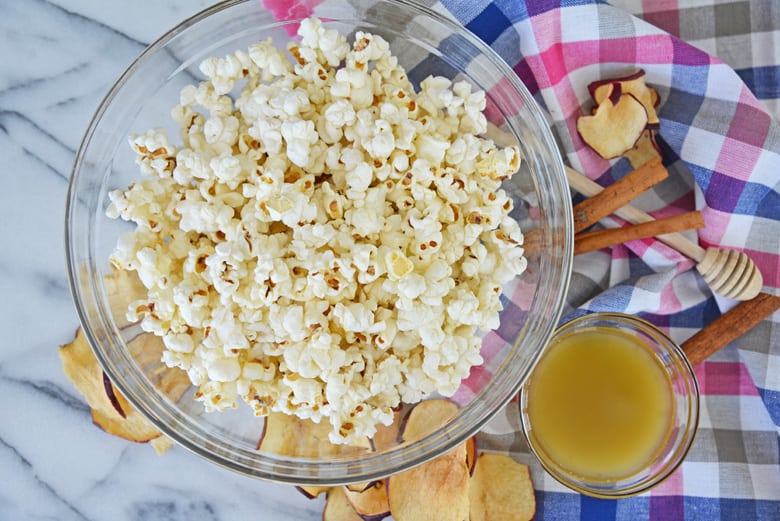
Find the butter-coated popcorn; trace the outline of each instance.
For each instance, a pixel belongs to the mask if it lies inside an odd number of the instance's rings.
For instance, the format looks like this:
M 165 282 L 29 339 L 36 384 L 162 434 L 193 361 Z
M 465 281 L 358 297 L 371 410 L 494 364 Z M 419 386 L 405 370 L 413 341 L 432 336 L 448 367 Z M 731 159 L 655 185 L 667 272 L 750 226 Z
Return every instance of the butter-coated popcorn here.
M 374 433 L 378 423 L 388 424 L 400 402 L 415 402 L 433 392 L 451 396 L 474 365 L 482 363 L 480 332 L 498 327 L 501 286 L 526 269 L 521 228 L 509 215 L 513 203 L 499 185 L 520 167 L 517 147 L 500 148 L 478 136 L 486 130 L 485 93 L 442 77 L 427 77 L 417 93 L 382 37 L 357 31 L 353 44 L 315 18 L 301 22 L 298 40 L 279 50 L 270 39 L 224 57 L 205 59 L 200 68 L 207 81 L 183 88 L 171 115 L 180 130 L 181 146 L 173 146 L 164 130 L 153 129 L 130 138 L 143 178 L 126 189 L 109 193 L 108 216 L 135 222 L 137 229 L 120 237 L 110 261 L 120 269 L 136 270 L 149 295 L 129 306 L 128 317 L 164 340 L 163 364 L 185 370 L 207 412 L 237 407 L 241 398 L 258 416 L 279 411 L 332 424 L 331 441 L 343 444 Z

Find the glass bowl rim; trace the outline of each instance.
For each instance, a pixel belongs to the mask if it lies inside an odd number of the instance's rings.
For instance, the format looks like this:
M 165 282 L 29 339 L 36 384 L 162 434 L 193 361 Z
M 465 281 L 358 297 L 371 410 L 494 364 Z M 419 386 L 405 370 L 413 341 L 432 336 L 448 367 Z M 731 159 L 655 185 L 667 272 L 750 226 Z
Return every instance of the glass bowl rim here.
M 694 370 L 682 348 L 664 331 L 654 324 L 642 318 L 627 313 L 606 311 L 595 311 L 578 316 L 560 325 L 553 334 L 548 345 L 559 335 L 567 333 L 571 329 L 593 321 L 613 321 L 648 334 L 658 336 L 663 342 L 655 342 L 663 348 L 663 352 L 672 355 L 681 367 L 681 373 L 689 392 L 686 395 L 688 406 L 688 420 L 684 425 L 683 436 L 673 447 L 677 455 L 660 469 L 636 483 L 614 488 L 590 486 L 586 481 L 587 478 L 579 479 L 562 471 L 544 457 L 530 434 L 532 430 L 526 409 L 527 397 L 527 388 L 530 384 L 530 375 L 521 387 L 521 395 L 519 403 L 521 428 L 527 445 L 533 455 L 547 473 L 564 486 L 582 494 L 601 499 L 621 499 L 635 496 L 648 491 L 665 481 L 681 466 L 688 454 L 698 433 L 700 414 L 700 389 Z M 535 360 L 538 365 L 544 353 Z

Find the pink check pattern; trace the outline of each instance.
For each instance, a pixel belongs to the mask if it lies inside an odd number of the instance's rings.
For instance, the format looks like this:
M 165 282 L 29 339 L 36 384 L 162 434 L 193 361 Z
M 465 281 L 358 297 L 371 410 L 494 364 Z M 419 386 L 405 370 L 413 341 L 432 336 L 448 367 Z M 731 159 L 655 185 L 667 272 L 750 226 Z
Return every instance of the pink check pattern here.
M 780 290 L 780 6 L 775 0 L 532 0 L 428 0 L 430 6 L 455 18 L 499 52 L 547 111 L 567 163 L 606 186 L 631 170 L 626 160 L 607 162 L 596 155 L 576 136 L 576 118 L 592 107 L 586 86 L 592 80 L 623 75 L 641 68 L 661 95 L 660 143 L 670 179 L 636 203 L 658 217 L 695 209 L 702 210 L 707 226 L 694 237 L 700 245 L 733 248 L 747 252 L 763 272 L 766 292 L 777 294 Z M 554 481 L 532 458 L 519 431 L 516 404 L 512 404 L 480 434 L 482 448 L 505 451 L 530 464 L 537 492 L 537 520 L 779 520 L 780 508 L 780 312 L 695 368 L 702 392 L 700 428 L 696 442 L 682 466 L 668 480 L 647 494 L 616 501 L 598 500 L 575 494 Z M 576 257 L 565 320 L 592 311 L 619 311 L 639 315 L 664 329 L 680 344 L 735 303 L 715 297 L 693 268 L 693 262 L 656 240 L 641 240 Z M 300 1 L 292 14 L 289 0 L 263 0 L 280 19 L 316 14 L 317 0 Z M 504 340 L 492 332 L 484 341 L 486 365 L 475 369 L 468 384 L 475 385 L 491 373 L 490 350 Z M 510 297 L 507 307 L 521 309 L 522 288 Z
M 624 75 L 642 67 L 647 73 L 647 81 L 661 92 L 661 147 L 671 179 L 636 203 L 659 217 L 694 209 L 702 210 L 707 226 L 695 237 L 701 245 L 745 250 L 763 271 L 766 292 L 777 294 L 780 287 L 780 128 L 778 124 L 780 92 L 780 7 L 769 1 L 752 2 L 615 0 L 609 4 L 587 0 L 545 0 L 477 2 L 446 0 L 436 6 L 446 9 L 501 54 L 547 110 L 567 163 L 606 186 L 631 171 L 626 161 L 604 161 L 578 138 L 575 120 L 592 106 L 586 86 L 592 80 Z M 486 445 L 528 458 L 537 487 L 538 519 L 780 519 L 780 458 L 778 454 L 780 419 L 780 314 L 775 315 L 695 368 L 702 392 L 702 416 L 698 438 L 682 467 L 659 487 L 638 497 L 616 501 L 595 500 L 572 493 L 547 476 L 527 452 L 512 405 L 482 435 Z M 734 304 L 714 296 L 693 268 L 693 262 L 656 240 L 642 240 L 576 257 L 568 302 L 571 307 L 563 320 L 591 311 L 622 311 L 648 318 L 681 343 Z M 756 42 L 774 44 L 759 48 Z

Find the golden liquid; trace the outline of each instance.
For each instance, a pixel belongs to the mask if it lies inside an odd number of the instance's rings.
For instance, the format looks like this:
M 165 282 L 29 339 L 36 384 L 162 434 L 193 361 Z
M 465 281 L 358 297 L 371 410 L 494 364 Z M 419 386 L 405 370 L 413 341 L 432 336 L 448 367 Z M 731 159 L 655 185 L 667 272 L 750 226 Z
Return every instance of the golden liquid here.
M 570 334 L 559 339 L 552 345 L 534 370 L 529 386 L 527 406 L 533 436 L 551 461 L 571 473 L 594 480 L 609 480 L 629 475 L 645 466 L 655 458 L 669 436 L 674 409 L 672 384 L 661 363 L 641 341 L 625 333 L 607 328 L 595 328 Z

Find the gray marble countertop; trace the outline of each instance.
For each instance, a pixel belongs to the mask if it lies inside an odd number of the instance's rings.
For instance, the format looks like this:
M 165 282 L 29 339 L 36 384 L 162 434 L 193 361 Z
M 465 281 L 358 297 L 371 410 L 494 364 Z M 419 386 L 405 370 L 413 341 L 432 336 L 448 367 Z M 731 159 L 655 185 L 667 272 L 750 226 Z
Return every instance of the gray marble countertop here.
M 309 501 L 291 487 L 247 478 L 219 468 L 176 446 L 160 458 L 150 446 L 130 443 L 106 434 L 91 424 L 89 409 L 62 372 L 56 346 L 70 340 L 79 324 L 67 284 L 63 239 L 63 221 L 67 184 L 76 149 L 93 113 L 112 83 L 147 44 L 190 15 L 213 3 L 208 0 L 111 0 L 1 0 L 0 5 L 0 158 L 3 186 L 0 197 L 0 228 L 7 242 L 0 255 L 0 286 L 2 293 L 0 328 L 7 333 L 0 347 L 0 521 L 45 520 L 175 521 L 244 519 L 261 520 L 312 520 L 321 518 L 321 500 Z

